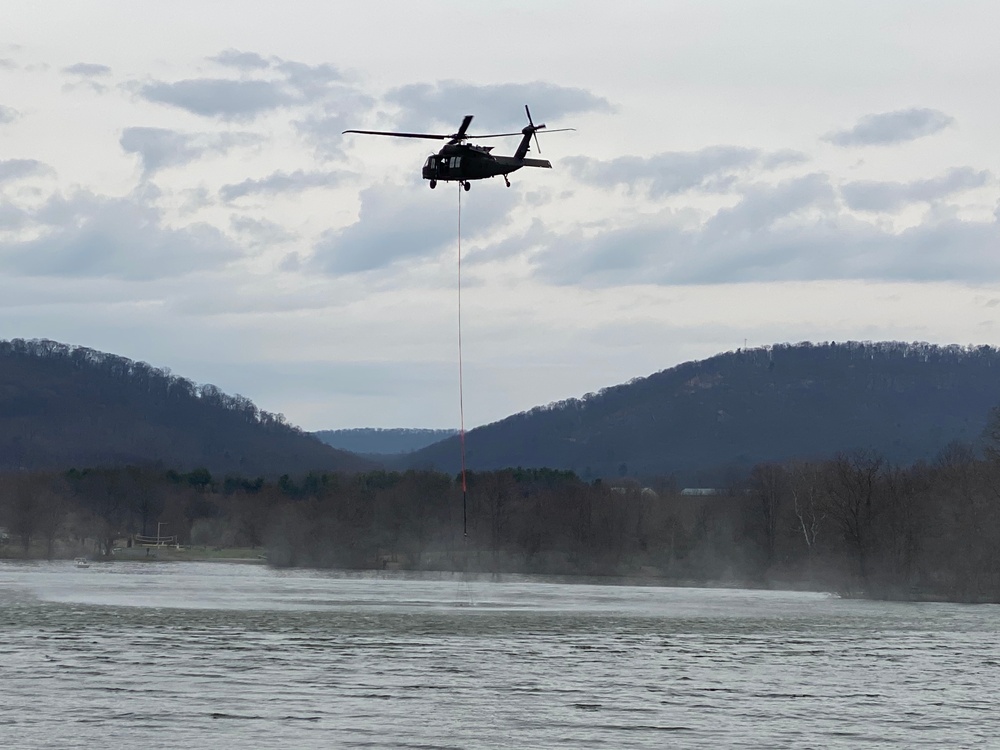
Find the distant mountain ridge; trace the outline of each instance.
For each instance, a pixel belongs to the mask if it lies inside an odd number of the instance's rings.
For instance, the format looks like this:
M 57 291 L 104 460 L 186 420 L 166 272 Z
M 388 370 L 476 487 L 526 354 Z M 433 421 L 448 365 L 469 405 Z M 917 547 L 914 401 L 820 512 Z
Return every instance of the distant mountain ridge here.
M 456 430 L 448 429 L 399 428 L 353 428 L 349 429 L 323 430 L 312 433 L 325 443 L 339 449 L 362 455 L 392 455 L 412 452 L 457 434 Z
M 570 469 L 587 479 L 596 477 L 674 475 L 687 486 L 711 486 L 760 462 L 829 457 L 839 451 L 874 447 L 893 461 L 906 464 L 933 457 L 952 440 L 977 441 L 992 408 L 1000 404 L 1000 352 L 989 346 L 964 347 L 892 342 L 785 344 L 721 354 L 699 362 L 690 362 L 592 394 L 540 407 L 470 431 L 466 436 L 467 466 L 480 471 L 512 466 Z M 406 466 L 457 471 L 460 451 L 454 437 L 406 456 Z
M 227 395 L 213 385 L 200 385 L 149 365 L 112 354 L 46 340 L 0 340 L 0 469 L 66 469 L 74 467 L 158 464 L 177 469 L 208 468 L 211 472 L 258 476 L 302 473 L 312 470 L 361 470 L 373 467 L 370 462 L 331 447 L 286 422 L 284 416 L 263 411 L 245 397 Z

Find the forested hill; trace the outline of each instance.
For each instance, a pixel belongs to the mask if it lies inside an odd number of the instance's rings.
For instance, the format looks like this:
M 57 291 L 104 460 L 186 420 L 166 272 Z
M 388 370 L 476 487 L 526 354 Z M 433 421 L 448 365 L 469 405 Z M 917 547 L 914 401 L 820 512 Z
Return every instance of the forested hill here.
M 247 397 L 226 395 L 213 385 L 198 385 L 147 364 L 88 349 L 45 340 L 0 341 L 0 470 L 83 467 L 159 463 L 166 467 L 185 470 L 203 467 L 214 473 L 234 473 L 246 476 L 292 474 L 315 470 L 353 470 L 367 468 L 370 464 L 351 454 L 331 448 L 314 437 L 286 423 L 284 417 L 259 410 Z
M 907 464 L 919 459 L 931 459 L 950 441 L 977 442 L 991 410 L 1000 403 L 1000 353 L 992 347 L 933 346 L 923 343 L 846 343 L 781 345 L 722 354 L 703 361 L 688 363 L 580 398 L 539 407 L 470 432 L 466 438 L 468 466 L 477 470 L 514 466 L 571 469 L 585 479 L 594 477 L 675 475 L 684 486 L 713 486 L 759 462 L 806 458 L 827 458 L 840 451 L 874 447 L 892 461 Z M 410 454 L 407 460 L 411 466 L 456 470 L 460 460 L 456 438 Z
M 456 434 L 456 430 L 440 429 L 396 428 L 355 428 L 351 429 L 324 430 L 313 433 L 319 439 L 331 446 L 354 453 L 368 455 L 390 455 L 410 452 L 420 449 Z

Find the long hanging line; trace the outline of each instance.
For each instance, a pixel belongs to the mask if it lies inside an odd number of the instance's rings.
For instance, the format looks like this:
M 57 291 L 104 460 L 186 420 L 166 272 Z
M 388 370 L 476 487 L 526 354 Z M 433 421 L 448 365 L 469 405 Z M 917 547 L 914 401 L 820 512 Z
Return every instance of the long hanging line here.
M 462 346 L 461 265 L 461 200 L 463 188 L 462 182 L 458 181 L 458 354 L 459 376 L 460 428 L 461 476 L 463 503 L 463 538 L 467 540 L 467 492 L 465 442 L 463 367 Z

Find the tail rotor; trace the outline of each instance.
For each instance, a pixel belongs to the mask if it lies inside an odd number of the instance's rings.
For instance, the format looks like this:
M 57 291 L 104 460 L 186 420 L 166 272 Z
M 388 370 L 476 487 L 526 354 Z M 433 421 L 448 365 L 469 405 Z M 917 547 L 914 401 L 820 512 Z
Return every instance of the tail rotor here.
M 541 154 L 540 144 L 537 138 L 537 131 L 547 127 L 544 123 L 536 126 L 533 122 L 527 103 L 525 109 L 529 125 L 526 131 L 530 132 L 534 138 L 536 144 L 536 148 L 539 154 Z

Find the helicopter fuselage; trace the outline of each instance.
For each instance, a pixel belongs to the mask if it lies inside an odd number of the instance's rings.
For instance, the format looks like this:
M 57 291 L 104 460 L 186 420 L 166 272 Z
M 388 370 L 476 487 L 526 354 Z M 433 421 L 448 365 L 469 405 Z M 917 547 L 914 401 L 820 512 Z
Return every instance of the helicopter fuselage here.
M 529 124 L 520 131 L 521 139 L 517 148 L 512 156 L 491 155 L 492 147 L 477 146 L 467 142 L 471 139 L 495 138 L 513 136 L 518 133 L 494 133 L 468 136 L 468 128 L 473 119 L 471 114 L 464 117 L 457 132 L 450 134 L 349 129 L 342 132 L 370 135 L 437 140 L 448 140 L 447 144 L 436 154 L 429 156 L 422 169 L 422 178 L 429 181 L 429 188 L 435 188 L 438 181 L 457 181 L 466 190 L 470 189 L 470 181 L 502 176 L 506 185 L 511 187 L 507 175 L 524 167 L 552 168 L 548 160 L 526 158 L 533 137 L 538 147 L 537 131 L 547 128 L 545 124 L 534 125 L 528 105 L 524 107 Z M 558 132 L 573 129 L 562 128 L 546 132 Z
M 428 157 L 422 169 L 422 178 L 430 181 L 432 187 L 439 181 L 456 181 L 464 183 L 474 180 L 506 175 L 527 166 L 534 167 L 551 168 L 551 164 L 548 160 L 519 158 L 515 156 L 495 156 L 489 153 L 493 147 L 485 147 L 468 144 L 447 144 L 438 153 Z

